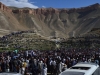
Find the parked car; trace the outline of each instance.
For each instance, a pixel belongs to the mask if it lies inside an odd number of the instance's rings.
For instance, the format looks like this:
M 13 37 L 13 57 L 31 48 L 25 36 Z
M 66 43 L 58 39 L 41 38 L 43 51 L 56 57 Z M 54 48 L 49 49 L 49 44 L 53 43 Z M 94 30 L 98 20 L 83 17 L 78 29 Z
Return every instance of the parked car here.
M 68 69 L 67 69 L 59 74 L 60 75 L 100 75 L 100 69 L 98 64 L 93 63 L 81 62 L 82 63 L 77 63 L 77 64 L 73 66 Z

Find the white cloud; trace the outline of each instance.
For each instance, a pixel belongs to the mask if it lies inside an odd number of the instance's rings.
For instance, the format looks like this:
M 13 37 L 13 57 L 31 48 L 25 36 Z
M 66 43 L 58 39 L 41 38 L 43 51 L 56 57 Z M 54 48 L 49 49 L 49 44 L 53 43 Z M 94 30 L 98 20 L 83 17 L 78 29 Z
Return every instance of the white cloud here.
M 0 2 L 1 2 L 7 6 L 13 6 L 21 8 L 26 7 L 34 8 L 38 8 L 38 6 L 31 4 L 34 2 L 29 2 L 29 0 L 0 0 Z
M 42 8 L 47 8 L 44 6 L 42 6 Z

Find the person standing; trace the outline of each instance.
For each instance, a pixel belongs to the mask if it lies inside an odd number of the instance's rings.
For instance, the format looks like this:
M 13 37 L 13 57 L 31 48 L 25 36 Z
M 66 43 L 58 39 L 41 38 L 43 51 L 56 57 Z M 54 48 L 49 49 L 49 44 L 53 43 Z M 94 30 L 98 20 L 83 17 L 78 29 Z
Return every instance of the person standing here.
M 42 74 L 43 75 L 47 75 L 47 67 L 46 63 L 43 63 Z

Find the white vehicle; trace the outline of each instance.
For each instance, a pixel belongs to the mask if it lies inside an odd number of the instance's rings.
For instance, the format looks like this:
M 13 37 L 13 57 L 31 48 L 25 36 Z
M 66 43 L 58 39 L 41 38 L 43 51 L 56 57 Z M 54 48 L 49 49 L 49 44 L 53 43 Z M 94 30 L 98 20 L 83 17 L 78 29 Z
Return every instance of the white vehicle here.
M 94 63 L 90 63 L 80 62 L 82 63 L 77 63 L 77 64 L 68 69 L 67 69 L 59 74 L 60 75 L 100 75 L 100 72 L 99 65 L 98 65 Z
M 10 72 L 7 73 L 3 72 L 5 73 L 0 73 L 0 75 L 23 75 L 19 73 L 8 73 Z

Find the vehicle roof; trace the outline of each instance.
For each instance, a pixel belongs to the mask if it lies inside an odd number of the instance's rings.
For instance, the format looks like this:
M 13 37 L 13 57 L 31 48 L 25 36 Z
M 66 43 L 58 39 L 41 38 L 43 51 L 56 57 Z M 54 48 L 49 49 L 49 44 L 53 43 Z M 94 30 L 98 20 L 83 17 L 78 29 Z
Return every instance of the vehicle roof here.
M 86 74 L 84 75 L 90 75 L 100 66 L 94 63 L 85 63 L 81 62 L 83 63 L 78 63 L 75 65 L 71 67 L 89 67 L 89 69 L 76 69 L 70 68 L 65 70 L 64 72 L 67 72 L 65 73 L 70 72 L 81 72 Z M 62 73 L 61 75 L 63 75 Z

